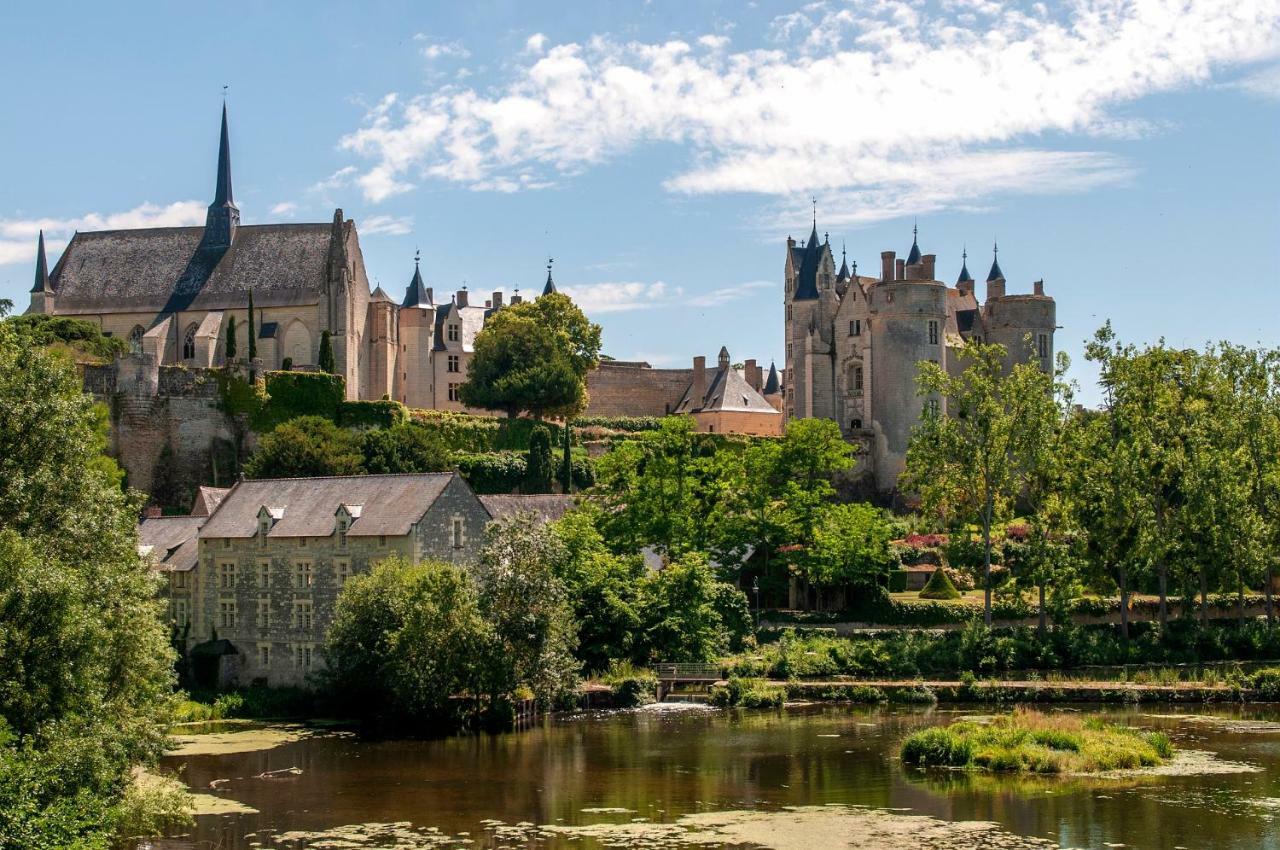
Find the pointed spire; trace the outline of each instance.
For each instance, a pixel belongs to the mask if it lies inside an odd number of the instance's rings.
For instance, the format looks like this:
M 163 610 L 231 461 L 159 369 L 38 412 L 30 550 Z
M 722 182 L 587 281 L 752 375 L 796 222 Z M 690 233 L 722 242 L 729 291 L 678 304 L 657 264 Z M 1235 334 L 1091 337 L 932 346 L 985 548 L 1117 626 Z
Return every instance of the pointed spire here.
M 218 248 L 228 248 L 232 243 L 240 218 L 239 211 L 234 202 L 232 186 L 227 108 L 224 100 L 221 119 L 221 130 L 215 190 L 215 198 L 208 208 L 203 243 L 203 247 Z
M 34 284 L 31 293 L 51 293 L 51 289 L 47 263 L 44 237 L 42 228 L 39 233 Z
M 727 346 L 722 346 L 718 354 L 718 364 L 720 368 L 727 368 L 730 364 L 730 357 Z
M 964 283 L 972 283 L 973 279 L 967 267 L 967 247 L 966 245 L 962 253 L 962 268 L 959 276 L 957 280 L 957 286 Z
M 401 306 L 408 307 L 423 307 L 432 305 L 431 292 L 426 288 L 420 272 L 420 251 L 415 250 L 415 270 Z
M 842 263 L 837 278 L 838 281 L 847 281 L 851 276 L 847 261 L 845 245 L 842 242 Z
M 998 264 L 998 244 L 993 241 L 993 262 L 987 280 L 989 282 L 1005 279 L 1004 275 Z
M 766 395 L 774 395 L 780 393 L 780 381 L 778 372 L 775 363 L 771 362 L 770 368 L 763 392 Z
M 918 245 L 918 223 L 913 223 L 913 243 L 906 261 L 906 265 L 913 265 L 919 263 L 921 259 L 921 252 Z
M 547 278 L 542 293 L 544 296 L 558 291 L 553 280 L 552 274 L 553 258 L 549 258 L 547 262 Z

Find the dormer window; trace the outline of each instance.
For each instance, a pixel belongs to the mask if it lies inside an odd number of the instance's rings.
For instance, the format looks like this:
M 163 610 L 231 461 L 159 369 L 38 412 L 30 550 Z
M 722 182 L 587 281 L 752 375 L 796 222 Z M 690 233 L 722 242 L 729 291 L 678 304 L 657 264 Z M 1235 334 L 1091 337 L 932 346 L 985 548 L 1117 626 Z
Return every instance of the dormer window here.
M 459 338 L 459 326 L 456 324 L 449 324 L 447 327 L 447 335 L 448 341 L 456 342 Z
M 257 517 L 259 546 L 264 549 L 267 544 L 267 537 L 277 521 L 284 517 L 284 508 L 262 505 L 259 510 Z
M 362 512 L 362 505 L 349 505 L 344 503 L 339 505 L 335 513 L 335 533 L 338 539 L 338 547 L 346 547 L 348 533 L 355 520 L 359 518 Z

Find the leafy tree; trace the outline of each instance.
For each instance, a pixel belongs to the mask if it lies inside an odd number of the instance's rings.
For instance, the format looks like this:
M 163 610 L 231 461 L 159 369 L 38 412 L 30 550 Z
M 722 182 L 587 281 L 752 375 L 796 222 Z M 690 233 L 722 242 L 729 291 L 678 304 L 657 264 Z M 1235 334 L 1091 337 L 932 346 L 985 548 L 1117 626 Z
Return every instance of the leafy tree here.
M 436 472 L 449 470 L 453 464 L 453 459 L 446 442 L 437 430 L 427 428 L 415 422 L 408 422 L 389 427 L 372 429 L 363 433 L 359 438 L 363 470 L 370 474 L 390 474 Z
M 490 524 L 478 564 L 474 567 L 483 612 L 494 630 L 497 643 L 497 667 L 489 688 L 493 696 L 507 696 L 520 686 L 528 687 L 542 705 L 556 705 L 574 690 L 579 666 L 573 655 L 575 644 L 575 624 L 564 584 L 557 576 L 553 566 L 564 559 L 564 548 L 553 532 L 530 515 L 520 515 Z
M 225 343 L 224 350 L 226 363 L 230 363 L 235 360 L 237 353 L 236 326 L 235 318 L 233 315 L 228 317 L 225 334 Z
M 461 399 L 468 407 L 505 411 L 512 419 L 524 411 L 538 419 L 546 416 L 571 417 L 586 409 L 586 375 L 598 362 L 601 328 L 589 321 L 578 307 L 564 294 L 552 293 L 532 301 L 505 307 L 490 318 L 475 339 L 473 356 L 469 362 L 467 380 L 460 389 Z
M 717 579 L 705 556 L 698 553 L 690 553 L 645 578 L 641 588 L 642 632 L 648 654 L 648 661 L 701 662 L 712 661 L 728 650 L 733 640 L 724 613 L 736 611 L 735 618 L 748 611 L 745 596 L 735 588 L 728 588 L 741 602 L 733 603 L 734 598 Z
M 827 504 L 821 509 L 813 531 L 812 541 L 804 555 L 803 564 L 806 578 L 819 588 L 846 585 L 874 587 L 895 561 L 889 546 L 895 530 L 882 511 L 867 503 Z
M 251 286 L 248 293 L 248 318 L 247 333 L 248 331 L 247 349 L 248 359 L 251 361 L 257 358 L 257 337 L 254 308 L 253 289 Z
M 252 478 L 305 477 L 359 474 L 364 471 L 360 439 L 355 433 L 337 426 L 329 419 L 317 416 L 305 416 L 292 419 L 261 436 L 256 449 L 245 465 L 245 476 Z
M 400 727 L 427 721 L 448 728 L 462 722 L 462 704 L 451 698 L 456 695 L 480 693 L 492 660 L 494 635 L 481 613 L 475 588 L 465 572 L 449 564 L 430 562 L 411 564 L 396 555 L 347 581 L 337 599 L 326 641 L 326 682 L 333 694 L 346 703 L 346 708 L 370 722 Z
M 136 519 L 141 499 L 120 489 L 118 476 L 99 463 L 102 438 L 93 399 L 82 393 L 79 378 L 66 359 L 44 352 L 6 323 L 0 325 L 0 846 L 7 848 L 91 848 L 104 846 L 117 821 L 132 767 L 160 755 L 171 704 L 172 658 L 149 570 L 137 553 Z
M 331 336 L 330 331 L 326 330 L 322 332 L 318 357 L 318 365 L 321 371 L 330 374 L 336 373 L 336 365 Z
M 534 427 L 530 435 L 525 480 L 521 489 L 523 493 L 537 494 L 550 492 L 553 473 L 550 431 L 544 426 L 540 425 Z
M 919 493 L 924 510 L 957 523 L 979 526 L 983 545 L 984 620 L 989 626 L 992 616 L 991 552 L 993 527 L 1009 518 L 1015 499 L 1027 484 L 1028 440 L 1042 429 L 1037 419 L 1050 409 L 1041 402 L 1052 392 L 1052 378 L 1033 363 L 1017 363 L 1008 371 L 1003 368 L 1007 353 L 1003 345 L 985 344 L 971 339 L 957 354 L 964 369 L 954 376 L 934 362 L 920 362 L 918 380 L 921 394 L 948 401 L 945 415 L 933 404 L 926 412 L 909 445 L 902 488 Z

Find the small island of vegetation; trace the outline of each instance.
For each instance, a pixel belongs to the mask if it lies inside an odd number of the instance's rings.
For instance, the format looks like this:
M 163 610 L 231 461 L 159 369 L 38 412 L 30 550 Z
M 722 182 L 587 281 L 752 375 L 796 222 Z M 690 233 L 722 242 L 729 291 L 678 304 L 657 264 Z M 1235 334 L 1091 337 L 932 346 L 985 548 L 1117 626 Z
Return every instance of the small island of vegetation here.
M 1173 756 L 1174 747 L 1167 735 L 1160 731 L 1149 732 L 1067 714 L 1048 714 L 1027 710 L 1018 710 L 1010 714 L 997 716 L 988 721 L 965 720 L 916 732 L 904 741 L 900 754 L 905 763 L 926 767 L 947 767 L 1023 773 L 1056 774 L 1080 774 L 1158 766 Z

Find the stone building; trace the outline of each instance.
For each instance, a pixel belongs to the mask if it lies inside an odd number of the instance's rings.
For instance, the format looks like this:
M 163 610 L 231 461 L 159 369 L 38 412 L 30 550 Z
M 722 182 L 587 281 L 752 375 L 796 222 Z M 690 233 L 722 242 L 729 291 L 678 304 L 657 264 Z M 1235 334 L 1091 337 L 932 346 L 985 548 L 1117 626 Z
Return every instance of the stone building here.
M 820 417 L 837 421 L 846 437 L 865 446 L 877 489 L 892 491 L 904 466 L 910 434 L 928 404 L 945 413 L 946 400 L 919 396 L 915 379 L 919 362 L 930 360 L 955 373 L 960 367 L 955 353 L 970 337 L 1006 346 L 1010 361 L 1032 361 L 1051 371 L 1056 315 L 1054 299 L 1044 294 L 1043 281 L 1035 282 L 1031 294 L 1007 294 L 1005 277 L 995 257 L 986 281 L 985 302 L 979 302 L 965 256 L 954 288 L 937 279 L 935 254 L 922 254 L 916 237 L 905 261 L 889 250 L 881 254 L 880 277 L 860 276 L 843 255 L 837 271 L 829 239 L 819 240 L 815 220 L 809 240 L 799 243 L 788 237 L 784 269 L 785 371 L 779 387 L 771 379 L 764 395 L 781 399 L 786 419 Z
M 476 561 L 491 514 L 457 473 L 245 480 L 230 488 L 208 517 L 145 518 L 140 527 L 140 545 L 169 580 L 166 592 L 174 625 L 186 631 L 188 648 L 216 644 L 222 657 L 219 679 L 244 684 L 260 680 L 273 685 L 302 684 L 321 664 L 320 653 L 338 592 L 350 577 L 395 554 L 413 563 L 427 559 L 467 565 Z

